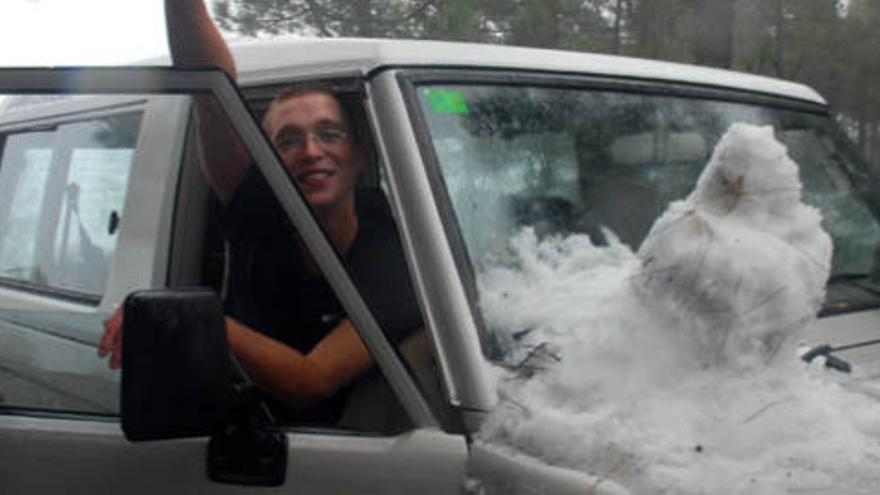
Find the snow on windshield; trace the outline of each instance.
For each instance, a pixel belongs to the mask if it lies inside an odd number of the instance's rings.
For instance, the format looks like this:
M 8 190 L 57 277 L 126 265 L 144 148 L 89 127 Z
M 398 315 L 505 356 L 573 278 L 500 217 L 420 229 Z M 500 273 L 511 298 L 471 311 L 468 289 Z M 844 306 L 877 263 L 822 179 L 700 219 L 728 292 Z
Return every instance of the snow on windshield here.
M 830 268 L 831 240 L 821 227 L 819 211 L 801 202 L 798 169 L 770 128 L 736 124 L 724 135 L 692 194 L 673 205 L 659 218 L 637 254 L 617 241 L 598 248 L 584 235 L 542 239 L 526 229 L 511 241 L 509 255 L 478 276 L 484 315 L 508 351 L 499 388 L 499 405 L 483 426 L 482 440 L 508 446 L 553 464 L 577 469 L 602 479 L 597 488 L 625 487 L 632 493 L 874 493 L 880 484 L 880 403 L 842 385 L 835 372 L 798 360 L 798 335 L 819 310 Z

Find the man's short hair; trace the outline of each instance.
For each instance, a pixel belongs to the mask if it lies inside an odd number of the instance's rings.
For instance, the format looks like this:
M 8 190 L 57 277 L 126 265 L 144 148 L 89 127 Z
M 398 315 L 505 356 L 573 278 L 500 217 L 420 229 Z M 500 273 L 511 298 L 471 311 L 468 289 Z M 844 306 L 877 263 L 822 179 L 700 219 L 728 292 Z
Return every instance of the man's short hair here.
M 299 82 L 285 86 L 275 94 L 263 116 L 262 124 L 265 131 L 269 118 L 274 108 L 288 99 L 308 94 L 324 94 L 330 96 L 338 105 L 343 118 L 348 128 L 353 143 L 364 151 L 368 170 L 374 167 L 377 161 L 376 151 L 371 142 L 369 128 L 363 114 L 355 110 L 358 100 L 348 97 L 349 93 L 341 92 L 332 85 L 322 82 Z M 366 177 L 362 172 L 361 177 Z
M 302 82 L 290 84 L 276 93 L 269 105 L 263 117 L 262 124 L 264 129 L 267 127 L 268 121 L 275 107 L 289 99 L 309 94 L 323 94 L 332 98 L 338 105 L 343 118 L 353 134 L 354 141 L 359 141 L 359 130 L 353 121 L 346 105 L 339 96 L 336 90 L 331 86 L 322 82 Z

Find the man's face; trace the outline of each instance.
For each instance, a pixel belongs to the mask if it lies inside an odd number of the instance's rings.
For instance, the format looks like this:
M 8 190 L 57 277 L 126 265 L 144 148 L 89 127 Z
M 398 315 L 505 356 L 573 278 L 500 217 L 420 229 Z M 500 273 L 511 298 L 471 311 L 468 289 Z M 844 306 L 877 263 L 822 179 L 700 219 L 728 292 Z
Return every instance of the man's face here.
M 293 96 L 275 105 L 265 124 L 266 131 L 278 150 L 285 166 L 295 179 L 312 207 L 319 212 L 333 212 L 340 208 L 353 207 L 354 186 L 362 164 L 362 152 L 352 142 L 349 126 L 336 99 L 328 94 L 315 92 Z

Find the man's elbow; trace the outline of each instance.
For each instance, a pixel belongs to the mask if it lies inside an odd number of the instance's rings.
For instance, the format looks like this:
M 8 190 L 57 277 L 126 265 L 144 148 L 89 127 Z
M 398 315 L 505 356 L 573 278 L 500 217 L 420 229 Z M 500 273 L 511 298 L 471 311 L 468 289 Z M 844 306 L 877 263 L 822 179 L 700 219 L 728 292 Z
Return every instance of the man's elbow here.
M 329 376 L 324 373 L 318 372 L 310 373 L 308 379 L 303 379 L 285 383 L 279 391 L 277 398 L 284 402 L 289 407 L 300 410 L 314 406 L 333 396 L 340 390 L 341 386 Z

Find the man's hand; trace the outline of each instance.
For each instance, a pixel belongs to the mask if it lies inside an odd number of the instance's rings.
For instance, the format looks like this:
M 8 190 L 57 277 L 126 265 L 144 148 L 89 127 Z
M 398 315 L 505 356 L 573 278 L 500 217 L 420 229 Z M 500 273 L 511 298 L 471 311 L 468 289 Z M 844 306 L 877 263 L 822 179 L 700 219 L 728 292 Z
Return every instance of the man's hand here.
M 203 0 L 165 0 L 167 36 L 174 66 L 199 68 L 214 67 L 223 70 L 234 80 L 238 77 L 235 61 L 220 31 L 211 19 L 207 6 Z M 250 169 L 251 159 L 239 139 L 237 132 L 233 130 L 228 118 L 213 98 L 196 98 L 196 125 L 198 132 L 198 145 L 201 158 L 199 162 L 212 189 L 221 203 L 228 203 Z
M 123 308 L 121 305 L 105 323 L 104 333 L 99 344 L 98 351 L 98 357 L 103 358 L 109 355 L 108 364 L 111 369 L 119 369 L 122 359 L 122 343 L 123 321 Z

